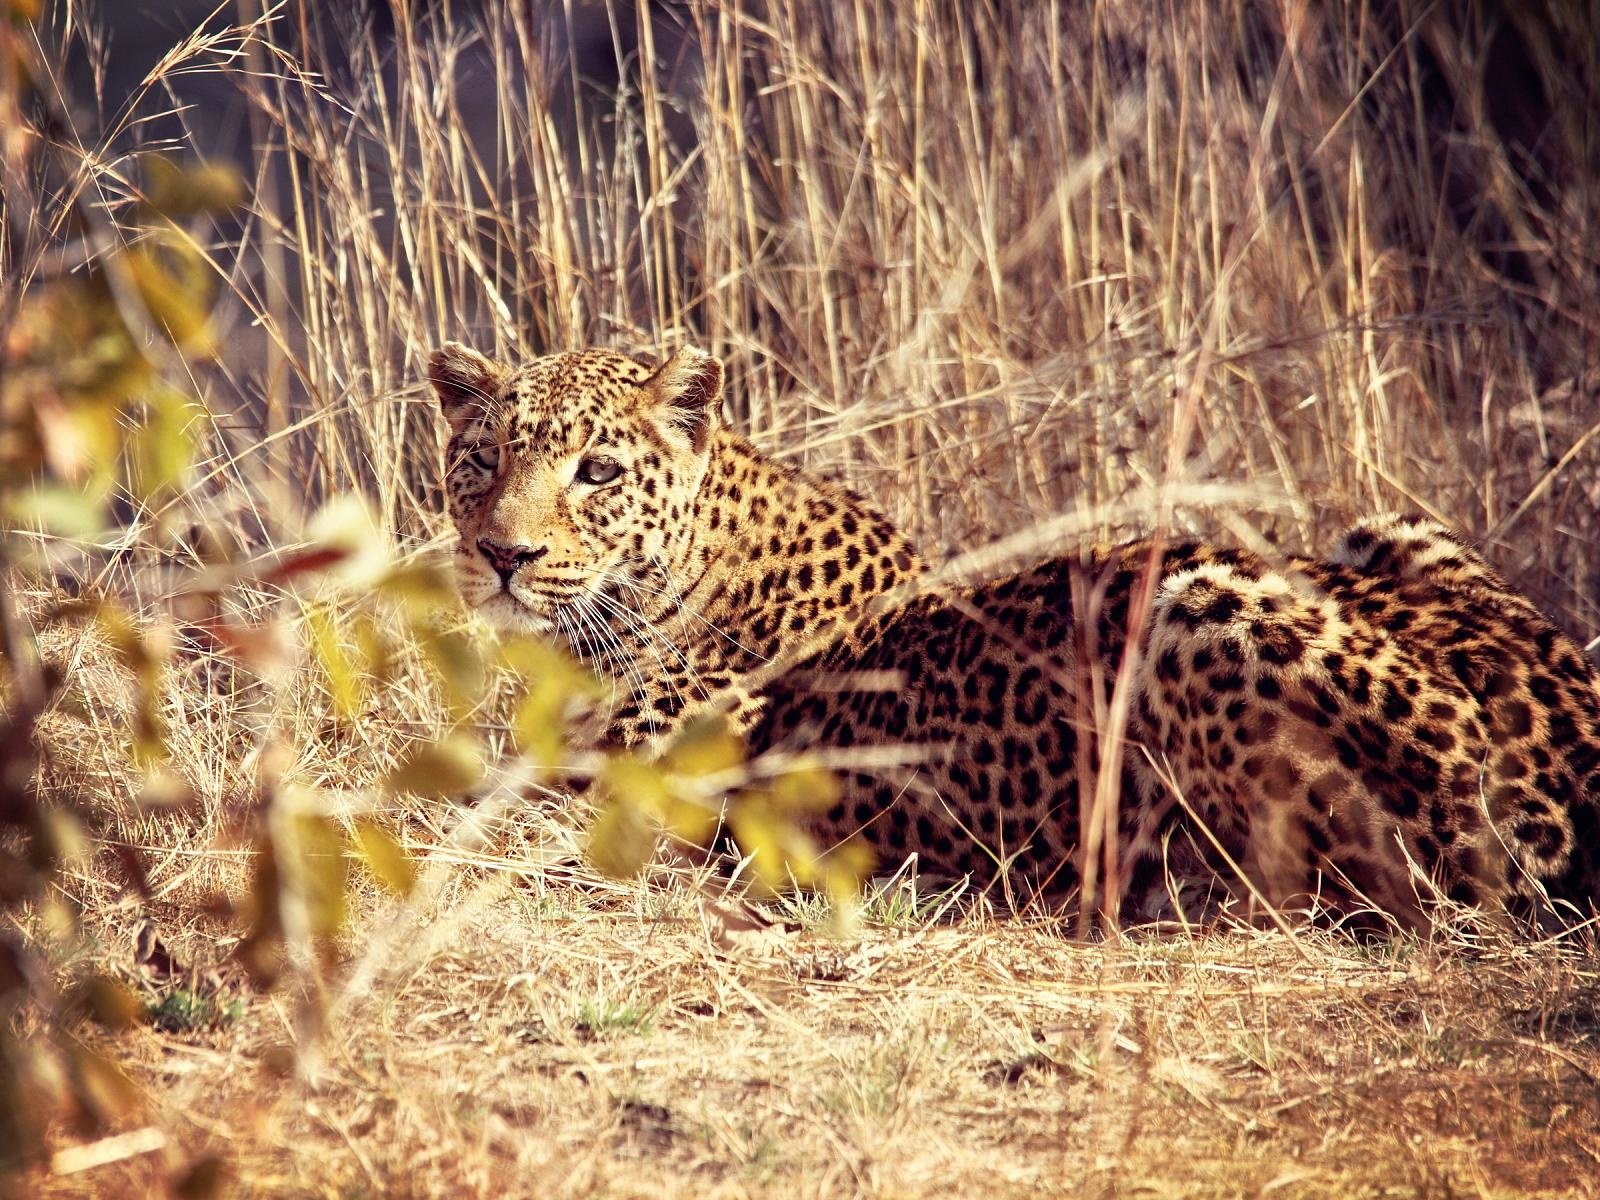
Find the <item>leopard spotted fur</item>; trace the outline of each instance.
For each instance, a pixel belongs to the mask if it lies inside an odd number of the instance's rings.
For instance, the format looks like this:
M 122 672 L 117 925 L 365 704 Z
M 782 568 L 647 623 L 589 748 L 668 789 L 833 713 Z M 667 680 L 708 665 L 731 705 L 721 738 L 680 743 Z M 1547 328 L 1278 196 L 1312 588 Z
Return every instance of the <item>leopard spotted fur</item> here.
M 916 587 L 925 570 L 913 547 L 883 516 L 843 487 L 774 461 L 721 425 L 722 365 L 690 348 L 658 365 L 599 349 L 506 366 L 452 343 L 433 356 L 430 374 L 450 429 L 445 478 L 464 599 L 504 626 L 553 633 L 618 689 L 607 741 L 628 746 L 671 733 L 700 712 L 727 709 L 755 748 L 908 749 L 908 762 L 845 771 L 844 798 L 814 829 L 824 842 L 863 838 L 886 863 L 917 855 L 922 869 L 1032 898 L 1067 898 L 1083 883 L 1082 825 L 1095 787 L 1117 670 L 1132 649 L 1135 675 L 1115 807 L 1124 919 L 1193 914 L 1234 899 L 1345 912 L 1371 908 L 1424 923 L 1436 902 L 1586 915 L 1600 898 L 1600 678 L 1584 653 L 1457 534 L 1424 518 L 1380 518 L 1356 524 L 1325 558 L 1274 558 L 1198 542 L 1139 542 L 1047 560 L 1006 578 L 963 587 Z M 1152 570 L 1153 598 L 1130 646 L 1129 617 Z

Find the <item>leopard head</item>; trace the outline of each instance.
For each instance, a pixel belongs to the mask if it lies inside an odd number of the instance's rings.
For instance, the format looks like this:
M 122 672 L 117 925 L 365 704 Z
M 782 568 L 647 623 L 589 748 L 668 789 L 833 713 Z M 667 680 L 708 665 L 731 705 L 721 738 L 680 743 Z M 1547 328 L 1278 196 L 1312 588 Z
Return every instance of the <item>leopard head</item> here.
M 723 370 L 719 360 L 693 347 L 683 347 L 659 366 L 604 349 L 556 354 L 513 368 L 452 341 L 430 356 L 429 376 L 450 431 L 443 464 L 448 510 L 460 537 L 454 561 L 463 598 L 495 623 L 517 632 L 580 631 L 673 589 L 692 551 L 694 502 L 706 473 L 720 416 Z

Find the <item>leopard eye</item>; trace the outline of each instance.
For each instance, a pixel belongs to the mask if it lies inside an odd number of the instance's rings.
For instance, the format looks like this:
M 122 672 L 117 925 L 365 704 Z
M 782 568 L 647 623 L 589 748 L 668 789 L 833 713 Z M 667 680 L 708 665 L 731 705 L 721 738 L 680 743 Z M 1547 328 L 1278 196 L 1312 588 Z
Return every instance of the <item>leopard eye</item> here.
M 491 473 L 497 470 L 500 460 L 500 447 L 493 443 L 480 443 L 469 452 L 469 457 L 473 464 Z
M 616 480 L 621 474 L 623 470 L 622 464 L 616 460 L 605 456 L 594 456 L 582 460 L 579 465 L 576 476 L 577 481 L 593 486 L 600 486 Z

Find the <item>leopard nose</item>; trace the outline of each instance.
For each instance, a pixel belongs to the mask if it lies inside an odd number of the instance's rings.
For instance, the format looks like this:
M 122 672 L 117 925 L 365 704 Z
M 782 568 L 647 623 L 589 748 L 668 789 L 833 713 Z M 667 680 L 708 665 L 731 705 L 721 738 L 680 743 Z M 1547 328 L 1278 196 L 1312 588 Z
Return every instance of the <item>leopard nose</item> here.
M 512 577 L 519 568 L 537 561 L 548 552 L 548 547 L 506 544 L 489 539 L 479 539 L 476 547 L 499 577 L 503 586 L 508 587 Z

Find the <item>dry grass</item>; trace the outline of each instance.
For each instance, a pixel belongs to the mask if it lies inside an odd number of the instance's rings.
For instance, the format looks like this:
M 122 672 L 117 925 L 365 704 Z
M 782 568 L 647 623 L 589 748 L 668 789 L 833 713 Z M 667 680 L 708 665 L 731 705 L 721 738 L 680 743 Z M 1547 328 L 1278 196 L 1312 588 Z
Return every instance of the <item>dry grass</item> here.
M 1592 1195 L 1600 1142 L 1600 973 L 1551 950 L 1502 947 L 1467 958 L 1454 946 L 1390 945 L 1368 953 L 1337 939 L 1244 933 L 1084 946 L 1047 927 L 971 919 L 952 927 L 909 922 L 842 943 L 799 931 L 730 950 L 682 893 L 602 894 L 566 888 L 538 892 L 509 881 L 466 896 L 452 892 L 413 917 L 371 984 L 339 1006 L 300 1080 L 273 1072 L 291 1032 L 283 1004 L 254 999 L 238 1022 L 218 1032 L 136 1032 L 117 1041 L 118 1058 L 154 1095 L 150 1121 L 187 1147 L 225 1153 L 250 1193 L 339 1196 L 836 1195 L 1463 1196 Z M 44 1194 L 142 1194 L 163 1176 L 159 1155 L 40 1183 Z M 356 923 L 352 946 L 394 934 L 386 908 L 376 904 Z M 215 957 L 215 943 L 196 936 L 173 949 Z
M 375 38 L 339 5 L 288 4 L 271 23 L 194 38 L 168 57 L 77 181 L 124 214 L 144 112 L 185 69 L 223 71 L 251 100 L 256 202 L 243 223 L 198 229 L 223 281 L 229 353 L 190 382 L 218 414 L 186 523 L 133 513 L 118 548 L 57 548 L 60 572 L 160 611 L 180 565 L 217 543 L 255 549 L 297 537 L 303 498 L 366 491 L 408 550 L 442 539 L 432 405 L 416 384 L 428 349 L 452 335 L 513 356 L 596 342 L 640 349 L 692 336 L 730 361 L 734 416 L 773 450 L 847 475 L 944 556 L 1009 537 L 1000 561 L 1154 523 L 1313 548 L 1360 512 L 1419 506 L 1485 539 L 1488 552 L 1587 642 L 1600 631 L 1600 213 L 1594 17 L 1577 4 L 1494 19 L 1495 5 L 1228 3 L 949 6 L 904 2 L 692 4 L 640 25 L 619 8 L 579 9 L 616 47 L 618 86 L 588 81 L 565 54 L 566 20 L 491 0 L 479 16 L 442 4 Z M 85 922 L 72 954 L 127 974 L 157 1000 L 183 992 L 241 1010 L 103 1041 L 150 1096 L 146 1117 L 168 1148 L 23 1182 L 30 1195 L 143 1195 L 199 1151 L 222 1153 L 242 1195 L 1594 1195 L 1600 1172 L 1600 972 L 1593 944 L 1383 943 L 1233 930 L 1084 946 L 1048 926 L 880 909 L 855 941 L 831 942 L 802 904 L 775 933 L 720 933 L 694 872 L 661 869 L 635 888 L 605 883 L 574 862 L 576 834 L 558 806 L 516 808 L 465 840 L 456 808 L 381 801 L 372 781 L 448 717 L 414 649 L 357 723 L 335 721 L 320 675 L 297 669 L 272 696 L 185 644 L 169 685 L 173 764 L 198 799 L 176 814 L 139 806 L 123 753 L 126 695 L 93 646 L 54 645 L 79 705 L 51 719 L 45 791 L 105 813 L 109 838 L 147 851 L 154 902 L 129 899 L 106 853 L 68 882 Z M 230 837 L 251 806 L 255 753 L 273 728 L 290 731 L 294 777 L 325 789 L 336 814 L 373 813 L 433 867 L 413 906 L 359 891 L 319 1032 L 292 997 L 247 993 L 210 900 L 243 889 L 246 853 Z M 185 970 L 168 979 L 135 961 L 135 932 L 146 914 Z M 1508 118 L 1504 55 L 1520 52 L 1539 85 Z M 1529 146 L 1513 118 L 1544 103 L 1554 117 Z M 57 1167 L 73 1167 L 78 1137 L 59 1129 Z

